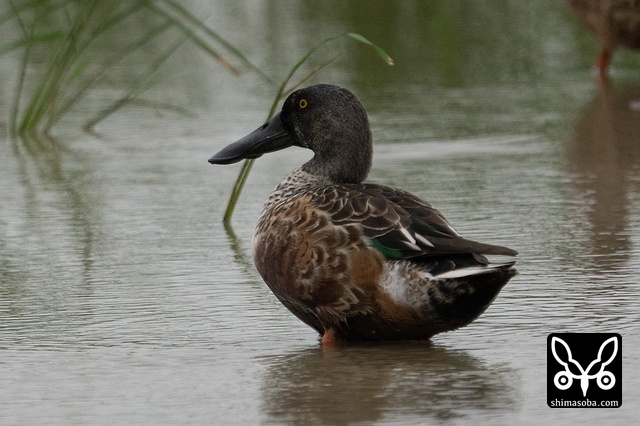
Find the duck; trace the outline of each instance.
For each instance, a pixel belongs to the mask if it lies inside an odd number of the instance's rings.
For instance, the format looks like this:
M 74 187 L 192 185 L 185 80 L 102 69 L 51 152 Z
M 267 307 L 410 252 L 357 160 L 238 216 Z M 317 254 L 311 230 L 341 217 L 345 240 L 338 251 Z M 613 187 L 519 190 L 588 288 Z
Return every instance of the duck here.
M 640 49 L 640 1 L 636 0 L 567 0 L 567 2 L 578 18 L 584 25 L 598 37 L 600 44 L 600 48 L 596 63 L 601 81 L 606 82 L 608 75 L 608 70 L 613 54 L 618 47 L 623 46 L 634 49 Z
M 511 278 L 517 274 L 513 258 L 518 252 L 506 247 L 473 241 L 460 236 L 438 210 L 409 191 L 365 181 L 372 165 L 373 141 L 368 116 L 362 104 L 352 92 L 344 88 L 327 84 L 317 84 L 294 91 L 285 100 L 280 112 L 257 129 L 213 155 L 208 161 L 215 165 L 230 164 L 294 146 L 309 149 L 315 154 L 310 160 L 289 174 L 270 194 L 259 217 L 252 240 L 252 254 L 256 269 L 278 300 L 298 318 L 319 333 L 321 345 L 330 346 L 349 341 L 427 340 L 436 334 L 453 330 L 469 324 L 484 312 Z M 501 262 L 489 262 L 487 255 L 508 256 Z

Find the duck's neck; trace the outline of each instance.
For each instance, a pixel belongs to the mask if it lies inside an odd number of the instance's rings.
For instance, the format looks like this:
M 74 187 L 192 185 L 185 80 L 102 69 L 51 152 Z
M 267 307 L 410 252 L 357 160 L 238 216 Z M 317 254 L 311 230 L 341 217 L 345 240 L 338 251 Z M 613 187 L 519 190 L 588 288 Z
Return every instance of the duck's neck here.
M 362 140 L 353 143 L 353 141 L 332 141 L 332 143 L 318 144 L 315 146 L 323 146 L 329 148 L 325 150 L 317 150 L 313 158 L 302 166 L 302 170 L 310 174 L 322 177 L 329 179 L 333 183 L 360 183 L 364 181 L 368 174 L 372 163 L 372 150 L 371 135 L 370 131 L 361 136 Z

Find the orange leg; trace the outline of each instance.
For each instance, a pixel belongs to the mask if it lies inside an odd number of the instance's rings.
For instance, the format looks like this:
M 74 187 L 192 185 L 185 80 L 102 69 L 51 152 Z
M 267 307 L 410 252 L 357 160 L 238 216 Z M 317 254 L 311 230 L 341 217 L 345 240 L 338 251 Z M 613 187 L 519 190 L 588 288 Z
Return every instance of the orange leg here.
M 599 74 L 601 81 L 608 79 L 608 68 L 610 64 L 612 57 L 612 51 L 608 49 L 603 47 L 600 52 L 597 59 L 597 65 L 599 72 Z
M 323 347 L 328 347 L 337 346 L 338 342 L 338 337 L 337 333 L 334 328 L 329 328 L 324 331 L 321 338 L 321 342 L 320 342 Z

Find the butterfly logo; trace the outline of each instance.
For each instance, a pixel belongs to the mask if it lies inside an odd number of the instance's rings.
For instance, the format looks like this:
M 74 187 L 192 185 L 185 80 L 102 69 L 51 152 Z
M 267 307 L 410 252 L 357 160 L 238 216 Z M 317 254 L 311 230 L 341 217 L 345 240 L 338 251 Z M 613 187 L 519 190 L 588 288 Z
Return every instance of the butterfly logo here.
M 587 368 L 583 368 L 573 357 L 570 349 L 566 342 L 557 336 L 552 336 L 551 347 L 553 355 L 557 362 L 564 367 L 564 370 L 557 373 L 554 378 L 554 385 L 561 390 L 565 390 L 571 387 L 574 379 L 580 380 L 580 384 L 584 398 L 588 389 L 590 380 L 595 379 L 599 388 L 603 390 L 609 390 L 615 385 L 616 379 L 613 373 L 604 369 L 613 361 L 617 354 L 619 346 L 617 336 L 612 337 L 603 342 L 598 351 L 597 358 L 590 363 Z M 612 345 L 612 355 L 605 361 L 602 360 L 605 349 L 608 345 Z M 575 371 L 579 371 L 579 375 L 570 370 L 572 365 Z

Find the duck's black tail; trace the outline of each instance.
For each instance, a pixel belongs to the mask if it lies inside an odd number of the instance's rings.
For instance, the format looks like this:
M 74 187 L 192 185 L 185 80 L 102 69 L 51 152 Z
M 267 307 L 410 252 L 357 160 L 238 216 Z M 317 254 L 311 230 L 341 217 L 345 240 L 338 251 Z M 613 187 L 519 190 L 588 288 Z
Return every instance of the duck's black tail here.
M 490 305 L 502 289 L 517 272 L 514 266 L 515 262 L 507 262 L 509 263 L 481 265 L 452 270 L 435 276 L 430 291 L 430 308 L 444 323 L 450 325 L 452 330 L 468 324 L 481 315 Z

